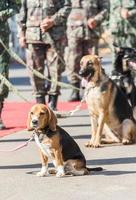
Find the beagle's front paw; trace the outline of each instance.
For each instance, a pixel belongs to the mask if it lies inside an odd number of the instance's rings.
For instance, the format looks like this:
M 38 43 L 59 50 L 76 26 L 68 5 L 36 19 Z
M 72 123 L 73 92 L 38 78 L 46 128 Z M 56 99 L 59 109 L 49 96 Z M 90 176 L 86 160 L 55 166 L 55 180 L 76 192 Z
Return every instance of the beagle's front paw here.
M 41 171 L 37 173 L 37 176 L 41 177 L 48 176 L 49 175 L 48 168 L 47 166 L 42 166 Z
M 62 166 L 58 166 L 57 170 L 56 177 L 61 177 L 65 176 L 64 167 Z

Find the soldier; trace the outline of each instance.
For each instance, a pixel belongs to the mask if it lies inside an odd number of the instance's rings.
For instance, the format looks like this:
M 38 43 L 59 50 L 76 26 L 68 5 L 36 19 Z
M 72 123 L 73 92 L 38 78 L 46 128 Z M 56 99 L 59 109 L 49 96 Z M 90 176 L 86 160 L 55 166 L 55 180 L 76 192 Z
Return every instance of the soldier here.
M 68 18 L 67 23 L 67 30 L 68 46 L 66 50 L 66 58 L 68 77 L 69 80 L 72 85 L 78 88 L 80 88 L 80 79 L 78 75 L 78 74 L 80 67 L 80 63 L 81 57 L 87 54 L 98 54 L 98 43 L 100 36 L 100 28 L 103 21 L 108 16 L 109 0 L 71 0 L 72 4 L 72 9 Z M 72 93 L 70 97 L 69 101 L 76 101 L 80 100 L 79 90 L 72 90 Z
M 111 0 L 110 3 L 110 22 L 109 20 L 110 31 L 112 38 L 112 45 L 111 43 L 112 51 L 112 61 L 114 70 L 122 73 L 123 72 L 119 65 L 120 65 L 118 62 L 119 55 L 121 52 L 117 50 L 116 46 L 119 47 L 125 47 L 136 48 L 136 0 Z
M 50 92 L 45 86 L 45 80 L 39 78 L 32 73 L 31 74 L 31 83 L 33 87 L 36 98 L 36 103 L 45 103 L 45 96 L 48 91 L 49 97 L 49 104 L 52 109 L 56 111 L 58 96 L 60 93 L 60 87 L 55 83 L 60 80 L 61 74 L 64 70 L 64 66 L 63 55 L 65 43 L 65 27 L 66 19 L 70 11 L 70 5 L 69 0 L 22 0 L 22 4 L 20 13 L 18 17 L 18 22 L 20 27 L 19 36 L 19 42 L 21 47 L 27 48 L 26 54 L 27 60 L 27 65 L 32 68 L 35 69 L 41 73 L 44 74 L 45 65 L 45 61 L 47 57 L 48 50 L 50 50 L 48 56 L 49 54 L 48 64 L 49 62 L 49 69 L 51 77 L 51 80 L 55 81 L 51 85 Z
M 19 2 L 16 1 L 18 0 L 6 0 L 2 1 L 2 0 L 0 2 L 0 37 L 1 39 L 8 48 L 9 42 L 9 36 L 10 32 L 8 23 L 8 19 L 12 16 L 16 14 L 19 10 Z M 9 71 L 9 63 L 10 57 L 9 55 L 1 44 L 0 42 L 0 72 L 4 77 L 8 79 Z M 8 95 L 9 90 L 7 86 L 1 81 L 0 82 L 0 130 L 5 129 L 5 125 L 4 125 L 2 120 L 1 118 L 4 101 L 5 99 Z

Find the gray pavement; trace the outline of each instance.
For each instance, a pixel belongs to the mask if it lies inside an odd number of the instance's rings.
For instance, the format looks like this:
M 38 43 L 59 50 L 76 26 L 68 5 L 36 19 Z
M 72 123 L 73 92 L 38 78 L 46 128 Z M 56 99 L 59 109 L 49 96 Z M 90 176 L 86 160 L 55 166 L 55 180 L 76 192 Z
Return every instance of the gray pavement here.
M 87 148 L 83 145 L 90 137 L 90 123 L 87 109 L 75 113 L 75 115 L 68 118 L 59 119 L 59 125 L 66 129 L 79 145 L 87 160 L 87 164 L 89 167 L 100 166 L 104 168 L 104 170 L 100 172 L 93 172 L 91 175 L 87 176 L 70 177 L 58 178 L 52 175 L 52 176 L 40 178 L 35 175 L 40 168 L 41 165 L 37 147 L 33 141 L 26 147 L 17 151 L 8 153 L 0 152 L 0 200 L 56 200 L 57 198 L 60 200 L 90 200 L 88 199 L 101 200 L 103 199 L 108 200 L 116 199 L 123 200 L 136 200 L 136 145 L 130 145 L 126 146 L 118 145 L 105 145 L 104 147 L 96 149 L 91 148 Z M 24 94 L 28 99 L 32 100 L 31 87 L 29 83 L 27 72 L 24 68 L 17 66 L 16 69 L 13 65 L 11 68 L 10 79 L 23 95 Z M 11 149 L 28 140 L 30 133 L 25 130 L 0 138 L 0 149 Z M 110 58 L 106 57 L 104 60 L 104 66 L 107 72 L 111 71 L 110 62 Z M 63 89 L 60 99 L 66 101 L 69 94 L 70 90 Z M 10 93 L 8 101 L 23 101 L 11 93 Z M 50 162 L 50 167 L 52 167 L 51 160 Z M 65 79 L 66 74 L 65 73 L 63 79 Z M 20 82 L 20 77 L 23 80 Z

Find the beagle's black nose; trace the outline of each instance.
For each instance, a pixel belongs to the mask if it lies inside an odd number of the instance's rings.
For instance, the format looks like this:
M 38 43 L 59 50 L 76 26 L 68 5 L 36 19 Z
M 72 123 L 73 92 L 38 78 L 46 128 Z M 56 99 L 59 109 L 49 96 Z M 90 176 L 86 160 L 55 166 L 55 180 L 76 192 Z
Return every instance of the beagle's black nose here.
M 32 122 L 32 124 L 37 125 L 38 124 L 38 120 L 37 119 L 33 119 Z

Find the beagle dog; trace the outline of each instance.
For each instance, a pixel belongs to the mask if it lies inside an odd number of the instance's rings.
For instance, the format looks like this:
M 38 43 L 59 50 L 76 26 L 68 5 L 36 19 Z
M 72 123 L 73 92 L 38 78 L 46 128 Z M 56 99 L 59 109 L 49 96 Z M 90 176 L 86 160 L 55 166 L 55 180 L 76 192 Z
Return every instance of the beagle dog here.
M 117 143 L 121 142 L 124 144 L 130 144 L 135 142 L 136 134 L 136 128 L 135 121 L 133 115 L 132 108 L 128 102 L 127 98 L 120 88 L 106 75 L 104 70 L 101 65 L 101 59 L 96 55 L 86 55 L 81 59 L 80 66 L 81 68 L 79 73 L 86 81 L 85 97 L 88 107 L 91 120 L 91 132 L 92 136 L 90 140 L 86 145 L 88 147 L 97 147 L 101 146 L 102 140 L 102 136 L 105 136 L 104 142 L 108 143 L 112 143 L 116 142 Z
M 28 120 L 27 124 L 28 130 L 34 130 L 35 134 L 35 140 L 40 150 L 42 165 L 41 171 L 36 175 L 40 176 L 44 176 L 48 175 L 49 171 L 48 170 L 48 159 L 51 158 L 56 169 L 56 177 L 61 177 L 65 175 L 86 175 L 90 173 L 90 171 L 94 170 L 95 171 L 99 171 L 103 169 L 99 167 L 93 168 L 88 168 L 86 165 L 86 160 L 84 156 L 79 147 L 72 137 L 63 129 L 57 125 L 57 120 L 55 115 L 51 109 L 45 105 L 43 104 L 35 104 L 31 109 L 29 114 L 28 116 Z

